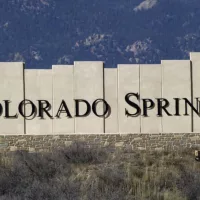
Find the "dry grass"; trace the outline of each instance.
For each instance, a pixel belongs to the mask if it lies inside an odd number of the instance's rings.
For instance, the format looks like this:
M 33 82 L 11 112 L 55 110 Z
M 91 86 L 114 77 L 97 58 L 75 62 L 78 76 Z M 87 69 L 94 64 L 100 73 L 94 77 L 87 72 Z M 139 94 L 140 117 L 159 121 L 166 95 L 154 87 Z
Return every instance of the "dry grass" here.
M 156 199 L 163 200 L 196 200 L 200 199 L 200 192 L 199 188 L 200 182 L 200 163 L 195 161 L 193 151 L 189 150 L 184 152 L 145 152 L 137 151 L 130 153 L 121 152 L 117 151 L 113 153 L 109 153 L 106 149 L 85 149 L 83 145 L 79 144 L 75 144 L 71 147 L 50 153 L 37 153 L 17 152 L 13 154 L 1 155 L 0 172 L 0 200 L 17 200 L 21 199 L 28 200 L 52 200 L 114 200 L 152 200 Z

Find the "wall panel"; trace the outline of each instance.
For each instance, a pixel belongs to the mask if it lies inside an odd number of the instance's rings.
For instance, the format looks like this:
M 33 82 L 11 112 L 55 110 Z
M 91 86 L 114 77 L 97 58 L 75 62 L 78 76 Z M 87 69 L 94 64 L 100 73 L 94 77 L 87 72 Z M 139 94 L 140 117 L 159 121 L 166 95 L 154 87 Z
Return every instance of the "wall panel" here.
M 161 117 L 157 117 L 157 111 L 156 102 L 157 104 L 156 98 L 161 98 L 162 94 L 161 95 L 162 86 L 161 73 L 162 73 L 161 69 L 161 65 L 157 64 L 142 64 L 144 65 L 140 65 L 140 94 L 141 98 L 148 98 L 154 101 L 155 105 L 155 107 L 147 111 L 148 113 L 148 117 L 141 116 L 141 132 L 144 133 L 161 133 L 162 131 Z M 150 103 L 147 104 L 150 105 Z
M 129 64 L 122 64 L 118 65 L 118 114 L 119 132 L 122 133 L 140 133 L 140 116 L 136 117 L 127 117 L 125 114 L 125 110 L 126 108 L 129 112 L 129 113 L 133 114 L 136 112 L 135 108 L 134 108 L 127 104 L 125 100 L 125 96 L 129 93 L 139 93 L 139 65 Z M 134 102 L 139 105 L 139 101 L 134 97 L 130 97 L 130 100 Z
M 190 59 L 192 63 L 192 67 L 193 87 L 193 97 L 194 107 L 198 108 L 197 107 L 197 102 L 195 98 L 199 98 L 200 101 L 200 52 L 191 52 L 190 55 Z M 200 118 L 194 111 L 193 113 L 193 131 L 196 132 L 200 132 Z M 199 111 L 200 109 L 200 104 L 198 107 Z
M 25 71 L 25 98 L 31 100 L 36 106 L 38 108 L 38 100 L 46 100 L 51 104 L 51 108 L 49 112 L 52 116 L 53 112 L 52 89 L 52 70 L 50 69 L 28 69 L 26 70 Z M 44 115 L 45 119 L 40 119 L 38 116 L 38 110 L 37 111 L 37 115 L 34 119 L 30 120 L 26 120 L 26 133 L 29 134 L 52 134 L 52 126 L 53 120 L 49 118 L 45 113 Z M 31 108 L 30 106 L 26 106 L 25 112 L 26 110 L 27 115 L 31 113 Z
M 56 134 L 61 134 L 74 133 L 74 102 L 73 81 L 73 69 L 74 69 L 73 65 L 55 65 L 52 67 L 53 73 L 53 116 L 55 117 L 58 111 L 61 104 L 62 100 L 64 100 L 70 113 L 72 117 L 68 117 L 67 114 L 63 113 L 60 116 L 60 118 L 54 118 L 53 122 L 53 133 Z
M 92 104 L 96 99 L 103 98 L 103 62 L 99 61 L 94 62 L 92 61 L 76 61 L 78 62 L 74 62 L 74 95 L 75 99 L 83 99 L 88 101 L 91 106 L 92 106 Z M 75 120 L 75 133 L 104 133 L 104 118 L 102 118 L 95 116 L 92 111 L 87 117 L 76 117 Z M 83 103 L 80 103 L 80 114 L 85 114 L 86 108 L 85 103 L 81 102 Z M 97 106 L 97 113 L 99 114 L 103 114 L 103 105 L 104 104 L 100 103 Z
M 188 60 L 162 60 L 162 80 L 163 84 L 162 93 L 163 98 L 169 99 L 170 105 L 167 109 L 172 116 L 167 116 L 164 112 L 162 120 L 163 128 L 163 132 L 166 133 L 170 132 L 173 133 L 186 133 L 191 132 L 191 125 L 192 127 L 191 118 L 191 110 L 189 110 L 189 116 L 183 116 L 184 113 L 185 115 L 185 104 L 183 100 L 180 101 L 180 116 L 174 116 L 175 114 L 175 100 L 172 98 L 186 98 L 191 101 L 191 86 L 190 65 L 190 61 Z
M 104 81 L 105 87 L 104 85 L 105 91 L 105 99 L 108 103 L 110 106 L 111 110 L 110 115 L 106 118 L 105 119 L 105 132 L 108 133 L 118 133 L 118 106 L 117 101 L 118 103 L 117 95 L 118 97 L 117 78 L 117 68 L 105 68 L 104 71 Z
M 4 100 L 9 100 L 11 101 L 9 105 L 10 116 L 12 116 L 18 113 L 18 106 L 21 101 L 23 101 L 24 97 L 24 63 L 20 62 L 0 62 L 0 104 L 1 102 L 3 108 L 3 112 L 1 116 L 0 117 L 0 124 L 1 134 L 23 134 L 25 133 L 24 126 L 25 128 L 24 118 L 20 115 L 18 115 L 18 118 L 14 119 L 6 119 L 4 118 L 5 114 L 5 105 L 3 101 Z

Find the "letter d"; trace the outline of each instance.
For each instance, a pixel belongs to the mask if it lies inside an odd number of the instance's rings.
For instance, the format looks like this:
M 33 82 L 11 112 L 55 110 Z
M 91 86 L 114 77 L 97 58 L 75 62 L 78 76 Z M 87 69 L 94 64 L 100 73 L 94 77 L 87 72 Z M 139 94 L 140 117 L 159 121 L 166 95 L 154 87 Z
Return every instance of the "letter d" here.
M 75 117 L 85 117 L 89 115 L 91 111 L 91 107 L 89 103 L 85 100 L 81 99 L 75 99 Z M 86 104 L 87 108 L 85 114 L 80 115 L 80 111 L 79 106 L 81 102 Z

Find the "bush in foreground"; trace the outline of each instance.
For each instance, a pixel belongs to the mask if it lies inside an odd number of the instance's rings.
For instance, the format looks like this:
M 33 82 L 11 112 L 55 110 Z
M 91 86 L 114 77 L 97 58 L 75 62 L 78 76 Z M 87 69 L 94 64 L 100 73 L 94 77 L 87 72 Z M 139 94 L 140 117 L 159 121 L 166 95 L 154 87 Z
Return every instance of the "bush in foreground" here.
M 68 148 L 59 150 L 55 150 L 50 153 L 29 153 L 20 151 L 10 154 L 1 155 L 0 168 L 0 199 L 3 200 L 32 200 L 97 200 L 128 200 L 132 199 L 139 200 L 153 199 L 166 200 L 195 200 L 200 199 L 200 192 L 199 188 L 200 182 L 200 163 L 195 161 L 192 150 L 185 152 L 146 152 L 136 151 L 131 153 L 127 153 L 118 151 L 111 153 L 105 149 L 87 149 L 81 144 L 75 144 Z

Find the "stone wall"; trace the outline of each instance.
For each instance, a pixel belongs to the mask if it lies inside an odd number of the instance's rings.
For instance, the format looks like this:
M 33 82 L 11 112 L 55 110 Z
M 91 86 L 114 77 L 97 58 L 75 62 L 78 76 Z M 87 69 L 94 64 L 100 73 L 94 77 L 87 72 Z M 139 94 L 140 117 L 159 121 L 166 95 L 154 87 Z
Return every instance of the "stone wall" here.
M 28 135 L 12 136 L 0 136 L 0 152 L 21 150 L 25 150 L 31 152 L 48 151 L 54 148 L 60 148 L 67 147 L 71 145 L 75 142 L 80 142 L 84 144 L 87 148 L 94 147 L 105 147 L 111 150 L 118 149 L 122 149 L 129 152 L 133 150 L 148 150 L 146 151 L 155 150 L 159 151 L 164 150 L 168 150 L 173 151 L 181 149 L 196 148 L 197 150 L 200 146 L 200 134 L 194 133 L 182 134 L 177 133 L 177 134 L 168 133 L 166 134 L 108 134 L 102 135 L 103 134 L 95 135 L 97 134 L 84 135 L 44 135 L 32 136 Z

